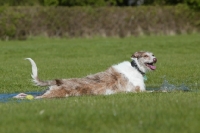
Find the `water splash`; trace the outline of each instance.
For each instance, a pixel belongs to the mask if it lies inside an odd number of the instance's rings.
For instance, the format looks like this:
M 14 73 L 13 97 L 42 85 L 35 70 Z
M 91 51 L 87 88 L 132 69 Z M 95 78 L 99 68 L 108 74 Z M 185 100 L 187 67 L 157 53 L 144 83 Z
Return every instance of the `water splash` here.
M 184 84 L 179 85 L 181 86 L 176 86 L 172 84 L 170 84 L 165 78 L 159 90 L 160 91 L 164 92 L 179 91 L 190 91 L 190 89 Z

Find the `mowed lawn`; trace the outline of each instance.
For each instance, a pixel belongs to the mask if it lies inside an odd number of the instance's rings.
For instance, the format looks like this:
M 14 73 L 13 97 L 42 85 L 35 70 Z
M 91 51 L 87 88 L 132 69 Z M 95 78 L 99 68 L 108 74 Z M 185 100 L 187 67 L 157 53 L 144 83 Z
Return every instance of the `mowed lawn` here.
M 61 99 L 25 100 L 21 101 L 15 100 L 0 103 L 0 133 L 63 133 L 86 133 L 90 132 L 115 133 L 178 133 L 199 133 L 200 129 L 200 79 L 200 41 L 199 34 L 191 35 L 161 36 L 128 37 L 126 38 L 85 38 L 65 39 L 31 38 L 25 41 L 0 41 L 0 86 L 0 93 L 13 93 L 37 91 L 45 90 L 45 88 L 34 86 L 31 80 L 31 64 L 23 58 L 29 57 L 35 60 L 39 70 L 39 77 L 43 80 L 47 80 L 57 78 L 63 78 L 82 77 L 94 73 L 105 70 L 110 66 L 126 60 L 130 61 L 130 56 L 135 52 L 141 50 L 153 52 L 158 59 L 156 71 L 147 74 L 148 79 L 146 83 L 147 88 L 159 88 L 165 79 L 177 87 L 183 84 L 189 87 L 192 90 L 188 92 L 152 93 L 126 93 L 104 96 L 92 96 L 72 97 Z

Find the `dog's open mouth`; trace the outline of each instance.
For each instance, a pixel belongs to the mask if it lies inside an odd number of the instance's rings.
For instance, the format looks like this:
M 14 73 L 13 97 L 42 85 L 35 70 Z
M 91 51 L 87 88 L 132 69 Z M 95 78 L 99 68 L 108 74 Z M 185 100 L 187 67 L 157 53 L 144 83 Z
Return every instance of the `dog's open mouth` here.
M 146 63 L 144 64 L 152 70 L 155 70 L 156 68 L 156 66 L 154 66 L 154 63 Z

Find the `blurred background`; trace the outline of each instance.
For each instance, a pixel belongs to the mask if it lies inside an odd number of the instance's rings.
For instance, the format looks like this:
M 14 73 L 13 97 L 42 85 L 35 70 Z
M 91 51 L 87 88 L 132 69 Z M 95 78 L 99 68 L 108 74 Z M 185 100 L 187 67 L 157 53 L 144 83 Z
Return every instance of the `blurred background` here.
M 15 39 L 24 40 L 32 36 L 62 37 L 86 37 L 101 36 L 106 37 L 113 36 L 122 37 L 144 35 L 169 35 L 191 33 L 196 33 L 200 31 L 200 0 L 5 0 L 0 0 L 0 40 L 8 40 Z

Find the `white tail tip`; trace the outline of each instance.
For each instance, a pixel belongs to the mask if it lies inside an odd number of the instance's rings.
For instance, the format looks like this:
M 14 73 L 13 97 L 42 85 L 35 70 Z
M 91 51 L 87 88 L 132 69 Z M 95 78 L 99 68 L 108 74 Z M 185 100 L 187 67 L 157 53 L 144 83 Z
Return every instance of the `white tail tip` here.
M 24 59 L 29 60 L 32 66 L 32 75 L 31 75 L 34 80 L 36 80 L 37 76 L 38 76 L 38 72 L 36 64 L 31 58 L 26 58 Z

